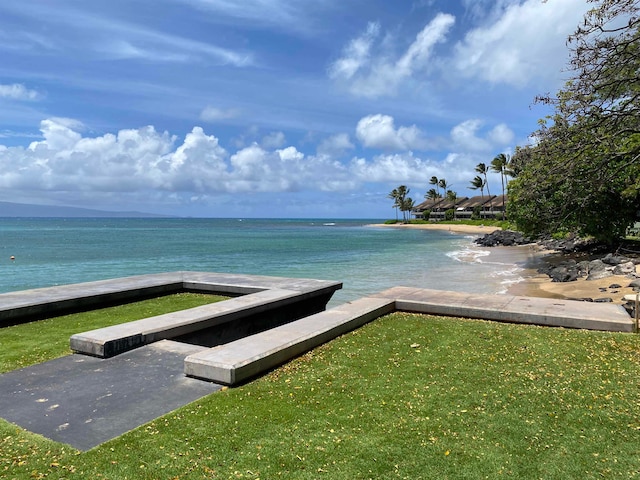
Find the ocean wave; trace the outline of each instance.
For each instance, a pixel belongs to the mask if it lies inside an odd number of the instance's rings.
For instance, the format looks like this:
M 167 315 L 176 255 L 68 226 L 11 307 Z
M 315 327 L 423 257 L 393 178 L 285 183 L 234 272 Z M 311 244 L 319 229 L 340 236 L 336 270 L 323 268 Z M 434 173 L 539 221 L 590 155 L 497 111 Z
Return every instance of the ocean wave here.
M 488 250 L 480 248 L 476 248 L 466 245 L 462 249 L 451 251 L 446 253 L 446 256 L 456 261 L 464 263 L 482 263 L 482 258 L 491 254 Z

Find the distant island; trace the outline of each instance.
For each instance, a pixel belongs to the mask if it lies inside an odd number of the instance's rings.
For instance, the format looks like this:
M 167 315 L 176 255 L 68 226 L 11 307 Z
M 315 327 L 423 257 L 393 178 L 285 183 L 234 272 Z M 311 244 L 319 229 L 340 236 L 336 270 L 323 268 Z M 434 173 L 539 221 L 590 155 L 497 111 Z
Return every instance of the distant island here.
M 42 205 L 24 204 L 8 202 L 0 202 L 0 216 L 5 218 L 9 217 L 13 218 L 18 217 L 69 218 L 80 218 L 84 217 L 97 218 L 171 218 L 167 216 L 134 211 L 118 212 L 114 212 L 74 207 Z

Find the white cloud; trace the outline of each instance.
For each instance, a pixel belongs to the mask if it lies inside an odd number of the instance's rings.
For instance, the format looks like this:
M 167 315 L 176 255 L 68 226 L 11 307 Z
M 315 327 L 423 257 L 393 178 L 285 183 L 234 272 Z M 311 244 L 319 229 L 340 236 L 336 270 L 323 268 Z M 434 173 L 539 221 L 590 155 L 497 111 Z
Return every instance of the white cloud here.
M 373 161 L 368 161 L 363 158 L 355 158 L 351 161 L 350 168 L 356 178 L 362 182 L 377 182 L 384 183 L 393 182 L 402 183 L 410 182 L 414 183 L 419 182 L 426 182 L 437 170 L 437 166 L 429 160 L 423 160 L 414 156 L 412 152 L 398 154 L 380 155 L 373 158 Z
M 477 135 L 483 124 L 482 120 L 477 119 L 472 119 L 463 122 L 453 127 L 450 134 L 455 146 L 465 152 L 481 152 L 509 145 L 513 140 L 514 134 L 506 124 L 500 124 L 496 126 L 483 137 Z
M 366 32 L 359 37 L 351 41 L 343 51 L 343 56 L 334 62 L 329 68 L 329 77 L 336 81 L 345 83 L 351 93 L 358 96 L 377 97 L 396 94 L 398 87 L 417 73 L 426 70 L 429 66 L 435 45 L 444 41 L 455 20 L 452 15 L 440 13 L 419 32 L 415 39 L 401 55 L 389 55 L 384 53 L 380 47 L 376 53 L 372 53 L 373 48 L 377 46 L 376 41 L 379 36 L 380 25 L 370 22 Z M 390 36 L 385 40 L 388 44 Z
M 500 8 L 496 8 L 500 15 L 492 16 L 489 23 L 468 32 L 463 40 L 456 45 L 453 64 L 462 76 L 472 78 L 478 78 L 496 84 L 506 84 L 520 87 L 530 84 L 539 85 L 540 79 L 557 85 L 561 69 L 565 66 L 568 56 L 565 44 L 566 38 L 580 22 L 584 14 L 590 7 L 584 0 L 566 0 L 550 2 L 542 2 L 538 0 L 527 0 L 522 3 L 518 2 L 506 6 L 501 2 Z
M 238 116 L 240 112 L 236 109 L 222 109 L 211 106 L 206 106 L 200 114 L 200 119 L 207 122 L 215 122 L 229 119 L 234 118 Z
M 40 96 L 38 92 L 27 88 L 22 84 L 15 83 L 13 84 L 0 84 L 0 98 L 6 98 L 16 100 L 25 100 L 30 101 L 38 99 Z
M 387 115 L 377 114 L 364 117 L 358 122 L 356 129 L 356 136 L 365 147 L 387 150 L 420 150 L 428 148 L 428 142 L 423 133 L 418 127 L 414 125 L 407 127 L 400 127 L 396 129 L 394 122 L 394 118 Z
M 499 124 L 492 129 L 488 134 L 488 138 L 493 144 L 498 145 L 509 145 L 513 140 L 515 135 L 513 131 L 505 124 Z
M 286 140 L 284 132 L 279 131 L 277 132 L 272 132 L 264 137 L 261 142 L 262 146 L 267 149 L 273 149 L 281 147 L 285 144 Z
M 356 148 L 351 141 L 349 135 L 344 133 L 332 136 L 321 141 L 317 148 L 318 155 L 340 156 L 347 151 Z
M 329 71 L 329 77 L 336 79 L 343 79 L 350 80 L 360 69 L 365 67 L 370 60 L 371 49 L 380 31 L 380 25 L 376 22 L 370 22 L 365 33 L 358 37 L 352 40 L 344 50 L 344 56 L 339 59 L 330 66 Z

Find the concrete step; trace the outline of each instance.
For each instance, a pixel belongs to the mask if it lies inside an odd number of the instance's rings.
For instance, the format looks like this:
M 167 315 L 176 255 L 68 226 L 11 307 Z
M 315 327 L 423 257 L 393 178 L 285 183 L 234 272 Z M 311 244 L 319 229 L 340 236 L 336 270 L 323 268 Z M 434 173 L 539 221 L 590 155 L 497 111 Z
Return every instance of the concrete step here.
M 379 317 L 395 311 L 395 300 L 365 297 L 275 328 L 194 354 L 185 358 L 185 374 L 190 376 L 228 385 L 238 384 L 273 368 L 293 358 Z

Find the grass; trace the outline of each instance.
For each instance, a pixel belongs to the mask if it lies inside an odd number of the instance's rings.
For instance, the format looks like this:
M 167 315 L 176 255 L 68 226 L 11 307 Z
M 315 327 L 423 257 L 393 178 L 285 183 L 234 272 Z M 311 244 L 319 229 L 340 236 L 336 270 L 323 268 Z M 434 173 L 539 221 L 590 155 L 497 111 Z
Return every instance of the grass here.
M 640 439 L 640 336 L 557 329 L 394 313 L 308 353 L 248 385 L 215 393 L 85 453 L 24 431 L 8 423 L 0 421 L 0 478 L 206 479 L 221 478 L 267 479 L 364 478 L 453 479 L 513 478 L 542 479 L 640 478 L 640 457 L 636 454 Z
M 222 300 L 227 298 L 208 294 L 181 293 L 128 304 L 58 317 L 4 328 L 0 328 L 0 373 L 35 364 L 71 353 L 69 346 L 69 338 L 73 334 L 107 326 L 194 307 Z

